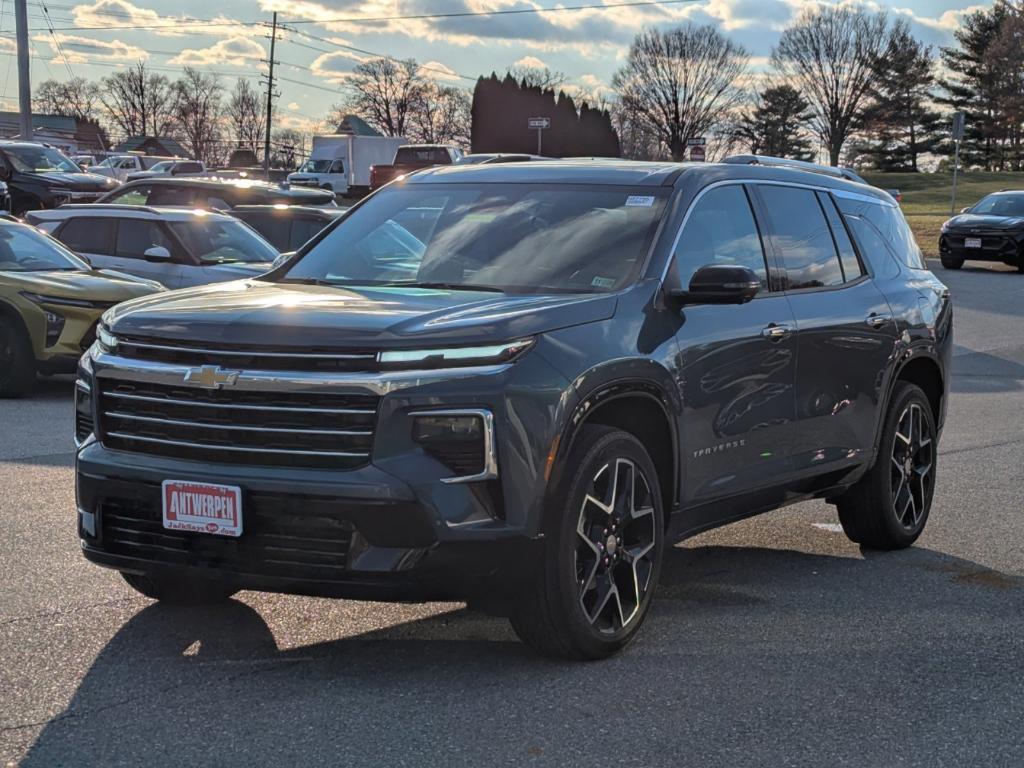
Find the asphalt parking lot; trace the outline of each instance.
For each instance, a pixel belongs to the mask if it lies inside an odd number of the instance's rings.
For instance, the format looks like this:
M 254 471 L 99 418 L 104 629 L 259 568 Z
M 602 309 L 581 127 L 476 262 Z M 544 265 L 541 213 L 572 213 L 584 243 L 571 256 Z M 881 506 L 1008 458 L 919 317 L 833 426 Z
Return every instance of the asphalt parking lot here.
M 915 548 L 897 553 L 863 553 L 840 532 L 833 508 L 821 503 L 799 505 L 692 539 L 669 553 L 658 597 L 640 639 L 620 657 L 603 663 L 565 664 L 538 659 L 519 644 L 506 623 L 447 604 L 402 606 L 242 593 L 224 609 L 183 609 L 160 606 L 134 594 L 117 576 L 80 558 L 75 530 L 70 378 L 43 379 L 34 398 L 0 404 L 0 765 L 50 766 L 279 765 L 369 766 L 666 765 L 791 766 L 1020 765 L 1024 751 L 1024 499 L 1024 276 L 999 266 L 950 272 L 935 267 L 956 300 L 954 382 L 931 522 Z

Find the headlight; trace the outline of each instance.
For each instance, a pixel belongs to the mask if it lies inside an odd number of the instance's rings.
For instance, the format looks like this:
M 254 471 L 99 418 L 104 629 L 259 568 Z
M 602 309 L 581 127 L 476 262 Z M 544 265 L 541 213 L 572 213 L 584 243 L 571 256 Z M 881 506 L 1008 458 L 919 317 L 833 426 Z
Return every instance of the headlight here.
M 107 353 L 113 353 L 117 351 L 118 342 L 117 337 L 110 332 L 106 327 L 101 324 L 97 330 L 97 343 L 101 351 Z
M 23 291 L 19 294 L 36 304 L 46 304 L 50 305 L 92 308 L 99 306 L 91 300 L 66 297 L 51 296 L 27 291 Z
M 942 233 L 946 233 L 949 228 L 949 221 L 945 221 L 941 226 L 940 231 Z
M 378 361 L 382 366 L 406 368 L 438 368 L 497 364 L 511 362 L 525 352 L 535 341 L 531 338 L 496 345 L 408 350 L 386 350 L 378 353 Z

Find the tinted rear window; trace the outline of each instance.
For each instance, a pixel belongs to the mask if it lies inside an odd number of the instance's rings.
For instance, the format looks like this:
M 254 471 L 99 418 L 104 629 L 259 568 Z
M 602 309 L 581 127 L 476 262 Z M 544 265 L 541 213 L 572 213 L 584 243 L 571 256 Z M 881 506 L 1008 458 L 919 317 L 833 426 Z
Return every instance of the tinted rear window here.
M 111 250 L 115 220 L 111 218 L 91 217 L 72 218 L 59 232 L 59 239 L 74 251 L 83 253 L 104 254 L 110 255 Z
M 769 216 L 771 238 L 783 262 L 786 289 L 793 290 L 834 286 L 845 282 L 833 237 L 816 195 L 813 190 L 791 187 L 763 185 L 759 188 Z

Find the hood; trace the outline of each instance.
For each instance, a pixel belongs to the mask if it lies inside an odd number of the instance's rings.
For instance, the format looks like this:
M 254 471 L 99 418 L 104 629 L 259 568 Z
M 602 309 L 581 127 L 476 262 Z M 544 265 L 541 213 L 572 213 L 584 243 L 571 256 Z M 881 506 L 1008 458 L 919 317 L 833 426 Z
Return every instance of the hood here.
M 507 295 L 485 292 L 386 287 L 335 288 L 248 280 L 177 291 L 134 301 L 109 311 L 105 318 L 115 334 L 197 342 L 268 345 L 281 349 L 421 346 L 445 343 L 484 344 L 518 338 L 605 319 L 612 316 L 618 299 L 608 295 Z
M 1024 217 L 1012 217 L 969 213 L 955 216 L 947 221 L 946 229 L 960 231 L 975 229 L 988 231 L 995 230 L 1004 230 L 1020 228 L 1024 228 Z
M 77 191 L 108 191 L 115 186 L 109 177 L 93 173 L 78 173 L 47 172 L 27 174 L 33 177 L 46 180 L 54 185 Z
M 14 288 L 44 295 L 67 298 L 74 298 L 104 303 L 111 302 L 119 302 L 148 295 L 163 290 L 161 286 L 153 282 L 118 273 L 98 270 L 81 271 L 13 272 L 3 272 L 4 282 L 11 284 Z

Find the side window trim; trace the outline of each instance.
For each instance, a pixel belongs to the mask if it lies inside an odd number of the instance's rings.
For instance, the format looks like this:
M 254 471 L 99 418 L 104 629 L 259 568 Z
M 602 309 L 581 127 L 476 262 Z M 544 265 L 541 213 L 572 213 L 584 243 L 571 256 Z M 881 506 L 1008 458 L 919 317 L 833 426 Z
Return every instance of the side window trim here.
M 769 280 L 769 293 L 781 294 L 785 292 L 784 287 L 785 268 L 781 256 L 776 248 L 774 239 L 771 234 L 771 224 L 760 188 L 762 184 L 755 182 L 745 184 L 752 207 L 765 254 Z
M 823 206 L 831 205 L 835 215 L 835 219 L 843 229 L 853 248 L 855 256 L 860 264 L 862 274 L 859 278 L 847 282 L 847 284 L 856 284 L 862 280 L 875 277 L 869 261 L 864 256 L 860 245 L 849 226 L 832 193 L 821 192 L 820 196 L 825 199 L 819 200 Z M 834 225 L 833 217 L 826 212 L 826 217 L 831 229 Z

